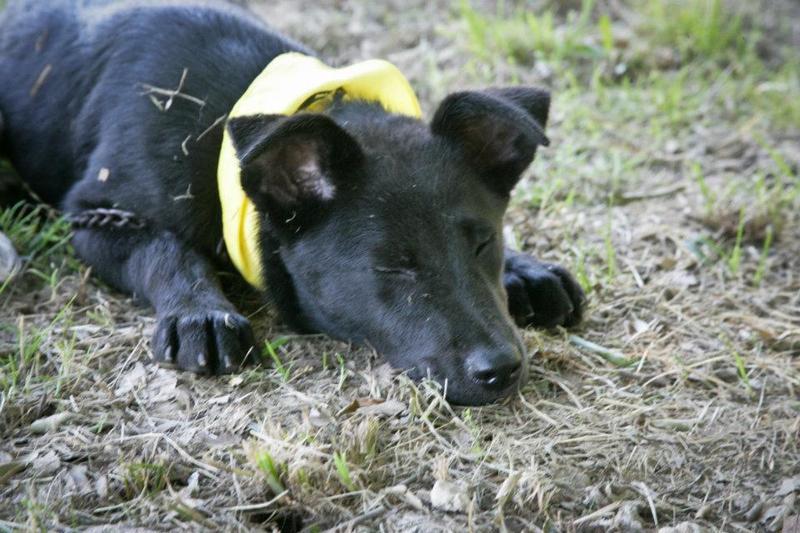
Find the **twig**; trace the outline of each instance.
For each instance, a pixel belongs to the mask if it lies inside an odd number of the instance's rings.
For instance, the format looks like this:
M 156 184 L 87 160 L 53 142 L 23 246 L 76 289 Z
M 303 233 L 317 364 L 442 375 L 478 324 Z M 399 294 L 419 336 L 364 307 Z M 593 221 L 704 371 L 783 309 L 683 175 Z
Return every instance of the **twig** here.
M 635 361 L 627 358 L 619 352 L 602 346 L 582 338 L 576 335 L 569 335 L 569 339 L 570 343 L 578 347 L 600 356 L 607 361 L 617 366 L 623 367 L 633 365 Z
M 346 522 L 329 529 L 325 532 L 346 531 L 350 531 L 357 525 L 382 515 L 386 512 L 386 508 L 382 506 L 362 514 Z
M 596 518 L 600 517 L 614 511 L 622 505 L 622 501 L 618 500 L 597 510 L 574 521 L 572 525 L 577 526 Z
M 519 399 L 523 405 L 527 407 L 536 417 L 553 426 L 558 428 L 564 425 L 571 426 L 563 421 L 560 423 L 558 422 L 551 417 L 540 411 L 531 403 L 525 399 L 524 395 L 518 390 L 518 395 Z
M 133 435 L 126 437 L 121 437 L 118 442 L 123 442 L 128 440 L 132 440 L 146 438 L 158 438 L 162 439 L 166 442 L 186 460 L 194 465 L 202 468 L 208 472 L 219 473 L 220 469 L 212 465 L 203 462 L 193 457 L 176 443 L 173 439 L 164 434 L 158 433 L 144 433 L 137 435 Z
M 276 496 L 272 499 L 266 502 L 254 504 L 238 505 L 226 508 L 227 511 L 252 511 L 261 510 L 270 507 L 276 503 L 289 493 L 287 489 Z
M 187 505 L 178 499 L 179 500 L 171 505 L 172 510 L 173 510 L 183 517 L 195 522 L 210 530 L 214 529 L 215 524 L 210 521 L 199 511 Z
M 181 144 L 181 149 L 184 155 L 184 156 L 188 156 L 189 152 L 187 146 L 188 141 L 192 139 L 192 135 L 188 135 L 183 141 Z
M 189 200 L 193 199 L 196 197 L 192 194 L 191 189 L 191 184 L 189 184 L 185 193 L 181 195 L 179 195 L 173 198 L 174 201 Z
M 49 75 L 52 69 L 52 64 L 47 64 L 41 72 L 34 84 L 31 88 L 30 93 L 30 97 L 32 98 L 36 96 Z
M 180 94 L 182 90 L 188 73 L 188 69 L 184 68 L 177 88 L 170 96 L 164 106 L 166 112 L 171 108 L 176 94 Z
M 656 509 L 654 501 L 652 496 L 652 492 L 647 485 L 642 482 L 636 482 L 631 483 L 631 487 L 645 497 L 646 500 L 650 509 L 655 526 L 658 527 L 658 518 Z
M 201 107 L 205 106 L 206 102 L 201 99 L 182 92 L 183 87 L 188 73 L 188 69 L 184 69 L 181 76 L 177 89 L 167 89 L 161 88 L 148 84 L 141 84 L 142 88 L 146 91 L 142 94 L 150 97 L 162 111 L 168 111 L 171 107 L 175 99 L 178 98 L 186 100 L 196 104 Z M 152 95 L 168 96 L 166 102 L 162 103 Z
M 674 186 L 650 192 L 643 192 L 623 194 L 619 195 L 616 199 L 615 205 L 625 205 L 639 201 L 659 198 L 671 196 L 676 193 L 682 191 L 686 188 L 686 184 L 679 184 Z
M 227 114 L 224 114 L 216 119 L 208 128 L 199 134 L 195 142 L 197 143 L 201 140 L 211 131 L 227 118 Z

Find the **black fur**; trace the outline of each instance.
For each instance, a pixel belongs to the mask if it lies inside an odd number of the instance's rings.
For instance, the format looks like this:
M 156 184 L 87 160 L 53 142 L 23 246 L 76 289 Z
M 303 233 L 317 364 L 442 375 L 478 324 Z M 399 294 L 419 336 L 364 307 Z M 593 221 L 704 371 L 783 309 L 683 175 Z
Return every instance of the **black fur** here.
M 550 97 L 540 89 L 514 88 L 452 94 L 441 104 L 430 126 L 418 120 L 389 114 L 375 104 L 339 101 L 323 114 L 300 113 L 291 117 L 260 116 L 226 122 L 242 162 L 244 188 L 262 214 L 261 239 L 266 281 L 283 317 L 296 328 L 371 344 L 395 365 L 418 377 L 429 375 L 445 383 L 449 400 L 479 405 L 509 394 L 520 380 L 524 351 L 508 311 L 520 325 L 569 325 L 579 321 L 584 295 L 564 269 L 541 264 L 527 256 L 503 250 L 501 224 L 509 193 L 546 138 L 544 132 Z M 222 4 L 171 2 L 110 2 L 106 0 L 12 0 L 0 17 L 0 149 L 37 195 L 71 213 L 106 206 L 132 211 L 149 223 L 146 229 L 80 229 L 74 235 L 75 250 L 106 281 L 153 304 L 159 318 L 152 349 L 157 360 L 201 373 L 233 372 L 255 342 L 249 325 L 222 293 L 215 276 L 222 227 L 215 174 L 226 115 L 251 82 L 275 56 L 288 51 L 311 52 L 268 29 L 246 10 Z

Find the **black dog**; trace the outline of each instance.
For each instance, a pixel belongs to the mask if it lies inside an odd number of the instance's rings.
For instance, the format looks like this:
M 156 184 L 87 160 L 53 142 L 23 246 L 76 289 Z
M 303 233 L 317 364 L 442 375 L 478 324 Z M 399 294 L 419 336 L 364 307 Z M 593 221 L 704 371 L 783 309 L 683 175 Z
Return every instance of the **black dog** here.
M 323 332 L 337 338 L 367 343 L 414 377 L 430 376 L 446 384 L 447 398 L 458 403 L 483 405 L 513 391 L 523 373 L 524 350 L 513 324 L 549 327 L 579 322 L 584 295 L 566 270 L 503 248 L 502 219 L 511 191 L 545 139 L 542 130 L 548 116 L 549 94 L 525 87 L 450 94 L 440 105 L 430 123 L 390 112 L 374 102 L 337 99 L 323 111 L 224 120 L 251 83 L 277 55 L 292 51 L 312 53 L 268 29 L 249 12 L 236 6 L 161 2 L 110 2 L 103 0 L 12 0 L 0 17 L 0 151 L 40 197 L 75 217 L 74 249 L 106 282 L 152 303 L 159 317 L 152 347 L 156 360 L 204 374 L 235 371 L 255 342 L 249 325 L 220 290 L 215 271 L 224 267 L 220 252 L 222 225 L 216 173 L 225 127 L 238 152 L 242 186 L 259 213 L 261 260 L 268 290 L 286 321 L 299 330 Z

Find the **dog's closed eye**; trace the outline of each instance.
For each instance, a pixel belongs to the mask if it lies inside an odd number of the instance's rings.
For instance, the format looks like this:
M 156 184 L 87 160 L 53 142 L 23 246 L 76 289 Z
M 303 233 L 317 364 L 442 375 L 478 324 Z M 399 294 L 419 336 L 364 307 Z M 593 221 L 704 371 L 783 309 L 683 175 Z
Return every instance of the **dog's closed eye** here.
M 475 255 L 478 256 L 482 254 L 487 248 L 490 245 L 494 242 L 497 234 L 493 232 L 489 235 L 483 237 L 478 245 L 475 250 Z
M 390 276 L 396 276 L 411 279 L 416 279 L 417 275 L 415 271 L 408 268 L 396 267 L 387 267 L 377 266 L 372 269 L 379 274 Z

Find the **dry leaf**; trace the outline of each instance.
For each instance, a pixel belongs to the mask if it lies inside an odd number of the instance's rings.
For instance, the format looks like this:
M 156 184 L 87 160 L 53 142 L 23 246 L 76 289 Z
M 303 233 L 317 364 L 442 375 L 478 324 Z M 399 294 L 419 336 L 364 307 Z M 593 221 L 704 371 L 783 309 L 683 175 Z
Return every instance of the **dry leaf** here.
M 370 398 L 357 398 L 350 403 L 339 411 L 336 416 L 338 417 L 355 412 L 358 410 L 382 404 L 386 401 L 382 399 Z
M 175 400 L 175 390 L 177 386 L 177 373 L 173 370 L 162 368 L 157 368 L 148 382 L 146 388 L 149 401 L 154 402 L 163 402 Z
M 368 416 L 374 416 L 390 418 L 396 416 L 405 411 L 407 407 L 404 403 L 397 400 L 388 400 L 380 403 L 359 408 L 358 413 Z
M 208 400 L 208 404 L 218 405 L 222 405 L 227 404 L 230 400 L 230 394 L 225 394 Z
M 498 503 L 499 507 L 503 507 L 507 501 L 513 494 L 521 476 L 521 472 L 513 472 L 508 476 L 499 489 L 495 499 Z
M 143 385 L 146 379 L 146 371 L 144 366 L 138 361 L 129 371 L 122 376 L 115 391 L 115 396 L 123 396 Z
M 683 270 L 669 272 L 661 278 L 660 283 L 663 286 L 679 289 L 685 289 L 699 285 L 699 280 L 693 273 Z
M 384 494 L 396 496 L 415 509 L 422 511 L 426 509 L 421 499 L 415 494 L 408 490 L 406 485 L 401 484 L 396 486 L 388 487 L 382 491 Z

